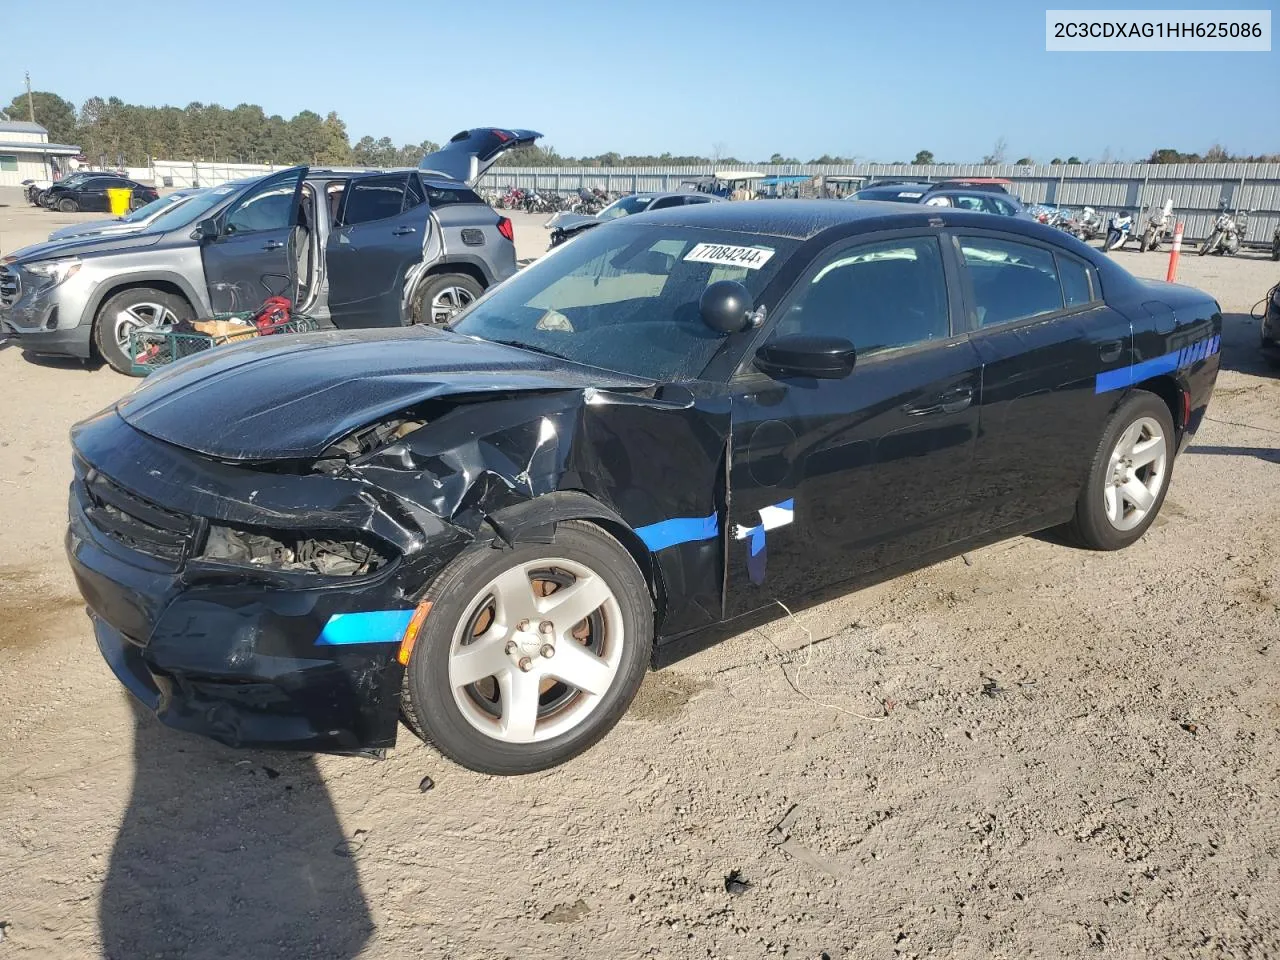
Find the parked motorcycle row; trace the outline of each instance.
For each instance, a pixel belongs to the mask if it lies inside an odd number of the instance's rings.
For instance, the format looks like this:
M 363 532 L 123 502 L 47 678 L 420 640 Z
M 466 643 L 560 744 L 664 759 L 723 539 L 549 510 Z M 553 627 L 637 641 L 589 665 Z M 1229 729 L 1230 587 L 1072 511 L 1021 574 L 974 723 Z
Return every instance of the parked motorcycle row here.
M 502 194 L 488 193 L 484 199 L 496 209 L 516 209 L 531 213 L 555 213 L 564 212 L 589 216 L 597 214 L 618 196 L 596 188 L 590 190 L 583 188 L 576 193 L 561 195 L 551 191 L 526 190 L 512 187 Z

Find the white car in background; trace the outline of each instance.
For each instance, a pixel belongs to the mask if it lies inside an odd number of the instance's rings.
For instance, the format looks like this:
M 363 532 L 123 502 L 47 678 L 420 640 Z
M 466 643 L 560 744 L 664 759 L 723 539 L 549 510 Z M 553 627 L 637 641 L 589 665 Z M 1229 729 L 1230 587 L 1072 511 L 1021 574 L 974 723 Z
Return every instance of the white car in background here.
M 127 234 L 144 230 L 163 213 L 174 210 L 208 188 L 185 188 L 165 195 L 123 216 L 100 220 L 80 222 L 62 227 L 50 233 L 49 240 L 53 241 L 90 236 Z

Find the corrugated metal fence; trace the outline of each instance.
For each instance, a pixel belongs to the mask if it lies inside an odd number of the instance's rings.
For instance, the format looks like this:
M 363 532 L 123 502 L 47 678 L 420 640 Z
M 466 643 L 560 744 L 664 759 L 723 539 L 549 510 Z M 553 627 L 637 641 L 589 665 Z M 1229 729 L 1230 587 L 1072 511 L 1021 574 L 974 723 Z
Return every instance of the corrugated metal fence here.
M 1075 209 L 1088 204 L 1104 214 L 1121 209 L 1137 212 L 1159 207 L 1171 198 L 1176 218 L 1184 221 L 1187 238 L 1198 239 L 1208 235 L 1220 201 L 1225 200 L 1229 209 L 1252 210 L 1246 240 L 1255 243 L 1268 243 L 1280 221 L 1280 163 L 1230 164 L 1102 164 L 1035 166 L 989 165 L 762 165 L 736 168 L 771 175 L 804 174 L 810 176 L 921 179 L 956 177 L 1002 177 L 1014 181 L 1011 190 L 1027 203 L 1046 203 Z M 669 167 L 549 167 L 543 168 L 493 167 L 480 182 L 481 190 L 500 192 L 515 187 L 565 192 L 597 187 L 613 193 L 675 190 L 683 180 L 735 168 L 704 166 L 673 166 Z

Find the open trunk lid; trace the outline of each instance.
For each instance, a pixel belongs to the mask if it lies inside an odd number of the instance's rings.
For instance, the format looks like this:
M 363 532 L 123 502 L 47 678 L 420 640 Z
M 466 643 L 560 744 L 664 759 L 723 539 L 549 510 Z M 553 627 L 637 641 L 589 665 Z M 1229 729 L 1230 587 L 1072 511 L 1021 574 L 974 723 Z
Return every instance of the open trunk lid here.
M 476 128 L 458 133 L 438 151 L 425 155 L 418 166 L 421 170 L 433 172 L 461 181 L 473 186 L 502 153 L 513 148 L 532 144 L 543 135 L 533 131 L 496 128 Z

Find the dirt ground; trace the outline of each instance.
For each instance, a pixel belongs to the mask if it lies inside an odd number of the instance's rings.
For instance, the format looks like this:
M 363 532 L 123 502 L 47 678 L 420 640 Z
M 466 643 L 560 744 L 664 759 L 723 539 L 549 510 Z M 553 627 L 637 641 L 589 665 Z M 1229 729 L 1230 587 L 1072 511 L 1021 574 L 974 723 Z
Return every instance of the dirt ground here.
M 1232 259 L 1183 257 L 1181 279 L 1214 293 L 1226 312 L 1222 373 L 1206 425 L 1177 466 L 1163 514 L 1144 540 L 1121 554 L 1090 554 L 1035 537 L 1007 542 L 777 621 L 651 675 L 627 718 L 598 748 L 563 768 L 520 779 L 490 779 L 453 766 L 407 733 L 386 762 L 235 751 L 163 729 L 135 710 L 100 658 L 61 552 L 69 471 L 68 427 L 134 385 L 108 370 L 32 360 L 0 347 L 0 958 L 555 958 L 1237 957 L 1280 957 L 1280 497 L 1280 381 L 1258 361 L 1249 309 L 1280 276 L 1280 267 L 1253 254 Z M 0 194 L 1 252 L 69 218 L 25 208 L 13 191 Z M 1116 258 L 1141 275 L 1164 276 L 1165 256 L 1122 252 Z M 522 257 L 546 245 L 531 217 L 517 225 Z

